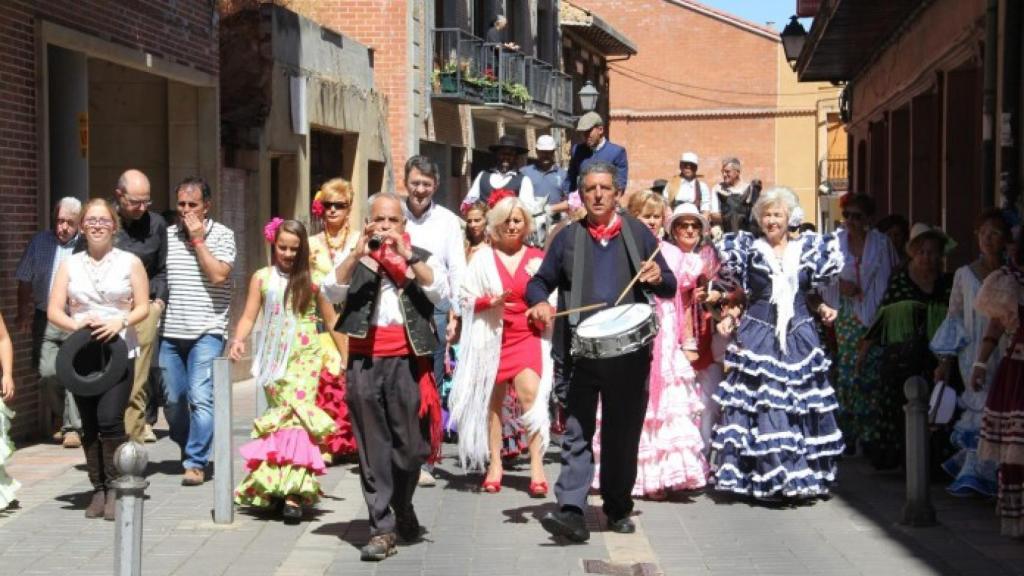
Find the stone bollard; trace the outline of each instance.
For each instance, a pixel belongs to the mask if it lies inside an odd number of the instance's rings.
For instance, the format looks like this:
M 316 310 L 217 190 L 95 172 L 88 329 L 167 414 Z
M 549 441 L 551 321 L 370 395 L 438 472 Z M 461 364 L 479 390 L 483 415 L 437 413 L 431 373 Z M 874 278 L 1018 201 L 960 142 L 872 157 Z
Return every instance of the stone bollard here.
M 214 401 L 214 523 L 219 524 L 229 524 L 233 522 L 233 455 L 232 420 L 233 416 L 232 403 L 232 390 L 229 360 L 223 357 L 214 358 L 213 373 Z
M 114 574 L 118 576 L 139 576 L 142 572 L 143 507 L 146 489 L 150 483 L 142 476 L 149 461 L 144 445 L 134 441 L 128 441 L 117 448 L 114 457 L 114 463 L 121 476 L 112 482 L 117 500 L 115 521 Z
M 928 526 L 936 524 L 935 511 L 930 501 L 929 470 L 929 435 L 928 418 L 930 391 L 928 383 L 923 377 L 914 376 L 906 380 L 904 390 L 907 402 L 904 408 L 906 432 L 905 442 L 906 454 L 906 478 L 907 498 L 903 511 L 903 523 L 912 526 Z

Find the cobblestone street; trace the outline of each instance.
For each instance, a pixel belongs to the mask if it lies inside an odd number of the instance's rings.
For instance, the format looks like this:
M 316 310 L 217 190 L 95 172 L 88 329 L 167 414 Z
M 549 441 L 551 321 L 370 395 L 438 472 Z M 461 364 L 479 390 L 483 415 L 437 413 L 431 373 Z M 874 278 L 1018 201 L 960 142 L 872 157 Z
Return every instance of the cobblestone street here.
M 553 506 L 553 499 L 536 501 L 527 496 L 528 475 L 525 467 L 506 475 L 505 489 L 496 495 L 477 493 L 478 476 L 459 474 L 451 457 L 438 470 L 438 485 L 417 490 L 415 502 L 426 531 L 422 543 L 401 546 L 398 555 L 378 564 L 360 562 L 358 549 L 368 536 L 357 473 L 353 464 L 334 465 L 322 480 L 325 496 L 318 510 L 297 527 L 240 510 L 229 527 L 212 523 L 213 483 L 198 489 L 181 487 L 176 446 L 162 434 L 160 442 L 150 445 L 149 488 L 145 511 L 144 575 L 311 575 L 318 574 L 527 575 L 531 576 L 597 573 L 596 560 L 618 565 L 645 564 L 629 574 L 1017 574 L 1024 573 L 1024 545 L 999 537 L 991 504 L 974 500 L 955 500 L 934 489 L 940 526 L 923 529 L 904 528 L 897 523 L 902 504 L 902 476 L 874 473 L 858 459 L 844 462 L 842 484 L 832 500 L 796 508 L 773 508 L 700 496 L 688 502 L 638 502 L 637 534 L 626 536 L 604 532 L 599 506 L 592 506 L 588 519 L 593 535 L 588 545 L 556 545 L 541 528 L 537 518 Z M 113 523 L 83 518 L 87 486 L 81 453 L 51 445 L 32 445 L 17 451 L 9 471 L 22 482 L 21 507 L 0 516 L 1 575 L 106 575 L 112 572 Z M 251 383 L 235 384 L 235 445 L 244 440 L 254 407 Z M 553 480 L 557 473 L 557 454 L 551 450 L 547 475 Z

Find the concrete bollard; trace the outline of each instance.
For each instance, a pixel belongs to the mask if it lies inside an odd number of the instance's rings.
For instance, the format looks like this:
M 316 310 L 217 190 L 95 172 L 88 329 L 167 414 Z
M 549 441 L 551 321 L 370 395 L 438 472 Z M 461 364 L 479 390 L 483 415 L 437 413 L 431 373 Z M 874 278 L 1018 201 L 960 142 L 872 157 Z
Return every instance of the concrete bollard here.
M 114 570 L 115 576 L 140 576 L 142 572 L 143 507 L 146 489 L 150 483 L 142 476 L 149 461 L 144 445 L 134 441 L 130 441 L 121 445 L 115 452 L 114 462 L 121 476 L 111 483 L 116 491 Z
M 929 470 L 929 435 L 928 418 L 930 391 L 928 382 L 922 377 L 914 376 L 907 379 L 904 385 L 904 390 L 907 401 L 905 408 L 906 486 L 907 490 L 906 501 L 903 511 L 903 523 L 912 526 L 930 526 L 936 524 L 935 510 L 930 501 Z
M 233 477 L 232 396 L 229 359 L 222 357 L 214 359 L 213 372 L 214 402 L 214 491 L 214 523 L 219 524 L 229 524 L 233 522 Z

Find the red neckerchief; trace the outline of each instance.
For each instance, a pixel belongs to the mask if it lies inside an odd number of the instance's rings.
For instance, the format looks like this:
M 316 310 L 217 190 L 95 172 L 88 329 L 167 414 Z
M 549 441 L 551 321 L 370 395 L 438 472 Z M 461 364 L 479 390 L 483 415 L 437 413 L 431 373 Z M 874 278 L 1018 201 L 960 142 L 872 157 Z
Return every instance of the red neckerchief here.
M 407 271 L 409 267 L 405 259 L 396 252 L 394 247 L 384 242 L 378 250 L 372 252 L 368 255 L 379 263 L 381 269 L 397 287 L 402 288 L 408 283 L 409 279 L 407 275 Z M 408 233 L 403 233 L 402 239 L 406 246 L 412 245 Z
M 622 223 L 622 219 L 615 213 L 612 220 L 608 225 L 594 224 L 586 220 L 586 229 L 594 240 L 607 242 L 615 238 L 621 233 Z

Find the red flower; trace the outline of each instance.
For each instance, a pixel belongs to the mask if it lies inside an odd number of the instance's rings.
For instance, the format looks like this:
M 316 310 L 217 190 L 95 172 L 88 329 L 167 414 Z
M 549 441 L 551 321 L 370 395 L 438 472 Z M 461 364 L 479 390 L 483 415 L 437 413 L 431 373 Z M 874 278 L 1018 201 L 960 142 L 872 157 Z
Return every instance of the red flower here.
M 488 199 L 488 207 L 492 209 L 500 201 L 510 197 L 517 197 L 516 191 L 506 188 L 499 188 L 492 192 Z

